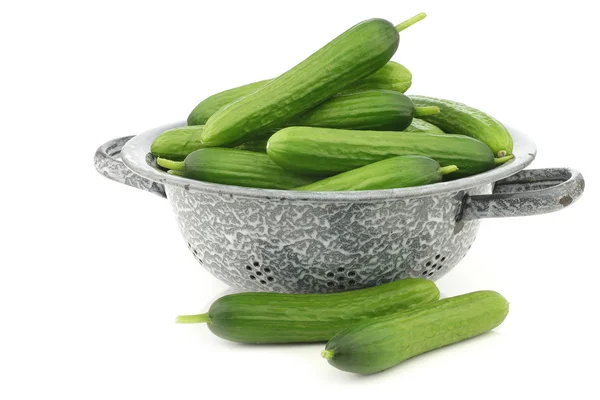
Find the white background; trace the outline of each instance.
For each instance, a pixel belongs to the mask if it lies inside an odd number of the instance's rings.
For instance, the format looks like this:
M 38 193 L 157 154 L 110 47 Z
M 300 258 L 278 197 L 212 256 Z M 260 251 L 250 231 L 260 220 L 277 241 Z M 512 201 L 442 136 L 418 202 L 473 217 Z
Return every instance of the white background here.
M 598 320 L 597 288 L 600 253 L 598 242 L 598 110 L 599 106 L 598 17 L 595 1 L 458 1 L 264 2 L 105 1 L 2 2 L 0 9 L 0 104 L 2 184 L 0 231 L 0 399 L 188 399 L 242 395 L 246 398 L 417 398 L 495 398 L 558 395 L 580 398 L 597 398 Z M 227 288 L 198 265 L 181 238 L 169 205 L 163 199 L 107 180 L 93 170 L 93 151 L 105 141 L 185 118 L 195 103 L 214 92 L 280 74 L 358 21 L 376 16 L 398 22 L 424 10 L 428 18 L 401 34 L 401 46 L 393 59 L 406 65 L 415 74 L 411 92 L 451 98 L 473 105 L 532 136 L 538 146 L 538 158 L 531 167 L 573 167 L 582 171 L 588 184 L 582 200 L 561 212 L 549 215 L 484 221 L 473 249 L 457 268 L 438 282 L 444 296 L 482 289 L 499 290 L 512 303 L 509 317 L 495 332 L 414 359 L 383 373 L 367 377 L 344 373 L 329 366 L 319 355 L 323 345 L 287 346 L 241 346 L 214 337 L 204 325 L 174 325 L 176 314 L 201 312 Z

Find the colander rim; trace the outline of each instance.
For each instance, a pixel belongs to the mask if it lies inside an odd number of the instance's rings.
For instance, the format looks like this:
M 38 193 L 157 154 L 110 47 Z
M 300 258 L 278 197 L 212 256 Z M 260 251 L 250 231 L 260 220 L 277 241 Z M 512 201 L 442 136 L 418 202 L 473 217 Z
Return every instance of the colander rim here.
M 269 189 L 251 188 L 198 181 L 169 174 L 156 168 L 153 157 L 150 152 L 150 148 L 153 141 L 158 135 L 168 129 L 186 125 L 185 120 L 173 123 L 166 124 L 148 130 L 135 136 L 126 143 L 121 151 L 121 158 L 127 167 L 137 174 L 152 181 L 169 186 L 179 187 L 189 191 L 265 199 L 332 202 L 339 201 L 349 201 L 353 202 L 388 199 L 421 197 L 446 193 L 453 193 L 488 184 L 501 180 L 522 170 L 532 163 L 536 156 L 537 150 L 535 143 L 525 134 L 510 126 L 505 124 L 513 138 L 514 145 L 513 149 L 514 159 L 492 170 L 472 176 L 451 181 L 438 183 L 415 187 L 379 190 L 336 192 L 311 192 Z

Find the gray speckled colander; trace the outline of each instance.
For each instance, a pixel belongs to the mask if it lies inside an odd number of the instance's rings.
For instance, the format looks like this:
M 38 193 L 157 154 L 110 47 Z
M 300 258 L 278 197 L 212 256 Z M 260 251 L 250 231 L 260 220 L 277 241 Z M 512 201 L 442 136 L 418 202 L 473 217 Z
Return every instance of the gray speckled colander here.
M 340 192 L 302 192 L 246 188 L 201 182 L 170 175 L 156 168 L 155 160 L 149 152 L 152 140 L 166 129 L 184 124 L 178 123 L 160 127 L 134 137 L 126 137 L 113 140 L 100 147 L 95 156 L 95 168 L 108 178 L 148 191 L 169 199 L 188 247 L 198 261 L 214 275 L 230 285 L 243 290 L 307 293 L 314 292 L 331 292 L 366 287 L 408 277 L 425 277 L 435 280 L 447 273 L 465 256 L 476 236 L 481 218 L 523 216 L 557 211 L 575 202 L 584 191 L 584 180 L 579 172 L 567 168 L 553 169 L 522 170 L 535 159 L 535 144 L 524 135 L 513 129 L 515 159 L 489 172 L 458 180 L 419 187 L 374 191 Z

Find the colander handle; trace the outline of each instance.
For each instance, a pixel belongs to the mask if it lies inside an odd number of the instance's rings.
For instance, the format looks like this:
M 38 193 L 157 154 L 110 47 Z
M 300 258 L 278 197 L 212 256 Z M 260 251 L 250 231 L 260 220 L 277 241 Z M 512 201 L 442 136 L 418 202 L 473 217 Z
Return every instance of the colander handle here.
M 561 210 L 573 203 L 582 195 L 585 185 L 584 179 L 581 173 L 573 169 L 567 168 L 556 168 L 552 169 L 534 169 L 521 171 L 496 183 L 493 193 L 489 195 L 480 195 L 466 196 L 463 201 L 462 213 L 459 214 L 458 221 L 465 221 L 486 218 L 525 216 L 548 213 Z
M 166 198 L 165 190 L 163 185 L 149 180 L 138 175 L 129 169 L 120 159 L 120 153 L 123 147 L 133 136 L 128 136 L 112 140 L 100 146 L 97 150 L 94 157 L 94 164 L 97 171 L 109 179 L 122 183 L 129 186 L 144 190 L 162 197 Z

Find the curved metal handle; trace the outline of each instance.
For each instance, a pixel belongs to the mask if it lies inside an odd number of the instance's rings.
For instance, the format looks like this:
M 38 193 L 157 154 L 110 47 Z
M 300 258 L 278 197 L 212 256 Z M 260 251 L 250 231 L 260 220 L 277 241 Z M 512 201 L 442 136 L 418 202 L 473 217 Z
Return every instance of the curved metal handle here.
M 580 172 L 567 168 L 557 168 L 555 169 L 540 169 L 524 170 L 496 183 L 493 194 L 466 196 L 463 202 L 462 212 L 458 217 L 458 221 L 465 221 L 486 218 L 524 216 L 548 213 L 558 211 L 572 204 L 582 195 L 585 185 L 584 179 Z
M 122 183 L 126 185 L 147 191 L 160 196 L 166 198 L 165 190 L 163 185 L 149 180 L 138 175 L 129 169 L 120 159 L 120 153 L 123 146 L 134 136 L 128 136 L 111 140 L 98 148 L 94 157 L 94 165 L 97 171 L 109 179 Z

